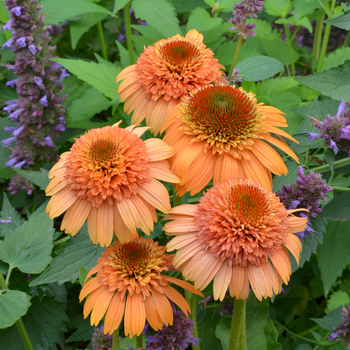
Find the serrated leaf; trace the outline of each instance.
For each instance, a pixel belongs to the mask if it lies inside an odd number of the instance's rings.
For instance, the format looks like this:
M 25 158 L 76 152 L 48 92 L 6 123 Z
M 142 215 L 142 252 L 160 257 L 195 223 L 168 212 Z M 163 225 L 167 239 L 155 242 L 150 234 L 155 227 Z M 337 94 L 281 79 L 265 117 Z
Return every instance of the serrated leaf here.
M 114 5 L 113 14 L 114 16 L 117 12 L 118 11 L 124 7 L 129 1 L 130 0 L 114 0 Z
M 325 317 L 321 318 L 312 318 L 310 319 L 316 322 L 317 322 L 320 327 L 330 332 L 332 332 L 334 327 L 339 325 L 341 321 L 342 308 L 338 306 L 338 308 L 333 310 L 326 315 Z
M 304 16 L 313 13 L 315 9 L 319 8 L 320 4 L 318 0 L 312 0 L 308 1 L 302 0 L 295 0 L 293 1 L 294 9 L 294 15 L 298 21 L 300 19 Z
M 330 289 L 335 282 L 338 276 L 340 276 L 345 268 L 350 262 L 349 245 L 350 247 L 350 235 L 344 233 L 350 232 L 350 221 L 328 221 L 323 239 L 323 244 L 318 246 L 317 253 L 318 261 L 318 265 L 320 269 L 322 282 L 323 282 L 325 295 L 327 295 Z M 340 208 L 340 203 L 338 203 L 336 207 Z
M 333 172 L 333 166 L 335 158 L 335 154 L 333 150 L 329 148 L 326 148 L 324 154 L 324 158 L 329 166 L 330 166 L 331 172 Z
M 198 7 L 192 11 L 189 17 L 186 29 L 187 29 L 187 32 L 192 29 L 195 29 L 200 32 L 204 32 L 207 31 L 212 30 L 217 27 L 222 23 L 222 19 L 220 18 L 215 18 L 211 16 L 210 15 L 206 10 L 200 7 Z
M 313 123 L 311 117 L 321 121 L 325 118 L 323 117 L 322 119 L 321 113 L 319 107 L 318 100 L 315 98 L 313 102 L 308 108 L 308 109 L 307 113 L 303 114 L 304 119 L 303 120 L 298 129 L 298 133 L 304 134 L 312 132 L 317 133 L 319 133 L 319 129 L 316 128 Z M 298 112 L 297 113 L 301 115 L 302 111 Z M 296 112 L 300 109 L 295 109 Z
M 327 307 L 325 311 L 327 313 L 328 313 L 342 306 L 346 305 L 350 303 L 350 299 L 348 294 L 346 292 L 339 290 L 330 295 L 329 299 L 327 301 Z
M 344 100 L 348 99 L 349 95 L 350 85 L 350 61 L 346 61 L 345 64 L 337 68 L 333 68 L 329 70 L 322 73 L 316 73 L 312 75 L 303 77 L 296 77 L 295 79 L 301 83 L 317 91 L 320 91 L 323 95 L 328 96 L 336 100 Z
M 128 50 L 123 46 L 120 42 L 116 41 L 117 46 L 118 46 L 120 58 L 120 60 L 122 68 L 125 68 L 130 65 L 130 62 Z M 134 56 L 135 58 L 135 54 L 134 52 Z
M 111 101 L 105 97 L 103 94 L 93 87 L 89 87 L 79 98 L 73 101 L 71 105 L 67 108 L 67 112 L 66 121 L 68 127 L 80 125 L 76 125 L 74 124 L 84 119 L 89 119 L 101 111 L 106 110 L 111 106 Z
M 52 244 L 54 231 L 53 226 L 53 222 L 45 212 L 39 216 L 35 216 L 8 234 L 3 241 L 0 241 L 0 259 L 9 264 L 13 268 L 18 267 L 20 271 L 27 273 L 38 273 L 42 272 L 51 260 L 50 254 L 53 246 Z
M 175 10 L 173 6 L 170 2 L 162 0 L 134 0 L 132 3 L 132 8 L 135 12 L 135 16 L 145 21 L 159 32 L 163 34 L 167 37 L 170 37 L 177 34 L 182 34 L 176 14 Z
M 60 58 L 56 58 L 51 60 L 53 60 L 60 64 L 69 71 L 74 74 L 80 79 L 86 82 L 98 90 L 107 97 L 108 97 L 114 102 L 118 97 L 116 79 L 121 70 L 113 65 L 109 65 L 102 63 L 87 62 L 80 60 L 66 59 Z
M 59 284 L 70 281 L 75 281 L 79 276 L 80 266 L 83 266 L 88 271 L 97 264 L 97 260 L 105 249 L 101 246 L 92 244 L 91 240 L 88 233 L 86 224 L 85 223 L 81 230 L 73 237 L 69 241 L 59 253 L 57 257 L 54 258 L 48 268 L 37 278 L 31 282 L 30 286 L 34 286 L 49 283 L 58 282 Z
M 236 65 L 236 69 L 238 69 L 241 71 L 239 75 L 241 77 L 245 80 L 252 81 L 257 81 L 267 79 L 280 72 L 284 70 L 283 66 L 280 62 L 273 58 L 265 56 L 253 56 L 255 57 L 250 57 L 240 62 Z
M 333 180 L 331 184 L 332 187 L 348 187 L 350 184 L 350 179 L 348 178 L 342 177 L 338 177 Z
M 338 193 L 334 193 L 334 200 L 330 203 L 326 205 L 323 211 L 323 212 L 326 218 L 331 220 L 338 221 L 345 221 L 349 220 L 350 202 L 350 193 L 348 192 L 342 192 Z
M 29 295 L 23 292 L 15 290 L 8 290 L 4 291 L 0 291 L 0 330 L 11 326 L 20 318 L 25 315 L 27 311 L 31 304 L 29 299 L 31 299 Z
M 98 5 L 86 0 L 73 0 L 75 1 L 67 0 L 59 0 L 61 1 L 53 0 L 41 0 L 40 3 L 43 7 L 43 11 L 46 16 L 44 20 L 46 24 L 58 24 L 76 16 L 81 15 L 87 13 L 101 13 L 106 14 L 113 15 L 110 11 Z
M 285 17 L 289 14 L 292 9 L 292 5 L 290 0 L 265 0 L 264 3 L 264 10 L 269 14 L 275 16 L 281 17 Z
M 262 81 L 257 84 L 257 88 L 256 92 L 257 98 L 267 97 L 271 97 L 278 94 L 283 91 L 290 89 L 299 85 L 299 83 L 295 81 L 295 79 L 291 77 L 279 77 L 281 78 L 270 79 Z
M 256 26 L 254 30 L 256 34 L 255 36 L 259 38 L 265 38 L 270 40 L 273 39 L 279 40 L 280 38 L 280 34 L 275 30 L 273 31 L 270 23 L 264 20 L 255 18 L 247 18 L 246 24 L 252 24 Z
M 330 70 L 331 68 L 340 66 L 340 65 L 344 64 L 346 60 L 349 60 L 350 56 L 350 47 L 341 47 L 329 53 L 325 56 L 324 61 L 322 68 L 322 71 Z
M 13 168 L 15 171 L 38 186 L 41 190 L 45 190 L 51 180 L 48 177 L 48 175 L 49 171 L 45 169 L 40 169 L 40 171 L 31 171 L 15 168 Z
M 90 325 L 90 321 L 88 317 L 79 325 L 77 329 L 66 341 L 67 342 L 87 341 L 91 341 L 92 335 L 94 331 L 94 327 Z
M 330 24 L 333 26 L 343 29 L 348 30 L 350 30 L 350 10 L 347 10 L 341 15 L 335 18 L 329 19 L 326 20 L 325 23 Z
M 98 23 L 98 22 L 103 20 L 106 16 L 106 14 L 102 13 L 86 13 L 78 19 L 77 20 L 69 21 L 69 25 L 71 40 L 71 44 L 73 49 L 75 49 L 79 41 L 83 34 L 87 32 L 90 28 Z
M 83 287 L 85 280 L 88 273 L 88 271 L 85 267 L 81 266 L 80 265 L 79 278 L 79 282 Z
M 1 214 L 0 219 L 3 220 L 8 220 L 11 216 L 11 222 L 6 224 L 1 224 L 0 227 L 1 231 L 0 232 L 0 236 L 6 236 L 9 232 L 13 230 L 17 227 L 23 224 L 24 220 L 18 212 L 13 208 L 8 199 L 6 193 L 3 193 L 3 201 Z

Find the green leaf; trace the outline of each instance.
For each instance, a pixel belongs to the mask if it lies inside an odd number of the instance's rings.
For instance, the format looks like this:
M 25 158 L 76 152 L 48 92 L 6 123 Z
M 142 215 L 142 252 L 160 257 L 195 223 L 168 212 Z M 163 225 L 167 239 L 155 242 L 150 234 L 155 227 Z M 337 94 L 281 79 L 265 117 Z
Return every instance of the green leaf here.
M 280 176 L 275 176 L 273 180 L 273 191 L 276 192 L 280 191 L 282 189 L 283 185 L 293 184 L 298 176 L 297 173 L 299 165 L 294 161 L 287 161 L 285 164 L 288 170 L 287 176 L 283 175 L 279 177 Z
M 350 179 L 348 178 L 343 177 L 340 177 L 336 178 L 332 181 L 331 186 L 336 187 L 348 187 L 350 184 Z
M 303 0 L 295 0 L 293 1 L 294 9 L 294 15 L 297 20 L 301 19 L 304 16 L 313 13 L 315 9 L 319 8 L 320 4 L 318 0 L 311 0 L 307 1 Z
M 120 60 L 122 68 L 125 68 L 130 65 L 130 62 L 128 50 L 123 46 L 120 42 L 116 41 L 117 46 L 118 46 L 120 58 Z M 134 54 L 134 58 L 136 56 L 135 52 Z
M 214 331 L 216 336 L 218 336 L 216 331 L 218 323 L 222 318 L 218 309 L 219 308 L 207 308 L 204 312 L 204 317 L 198 324 L 198 336 L 202 341 L 200 345 L 201 350 L 222 350 L 221 344 L 217 337 L 214 336 Z M 197 313 L 197 321 L 198 317 L 199 313 Z
M 348 294 L 346 292 L 339 290 L 338 290 L 331 295 L 327 301 L 327 307 L 325 311 L 327 313 L 328 313 L 342 306 L 346 305 L 350 303 L 350 299 Z
M 66 118 L 67 126 L 69 127 L 80 126 L 74 124 L 84 119 L 89 119 L 101 111 L 106 110 L 111 106 L 111 101 L 105 97 L 103 94 L 93 87 L 89 87 L 79 98 L 73 101 L 71 105 L 67 109 L 67 114 Z
M 262 98 L 269 99 L 274 96 L 280 93 L 280 92 L 288 90 L 299 85 L 299 83 L 295 81 L 295 79 L 291 77 L 279 77 L 281 78 L 270 79 L 262 81 L 257 84 L 256 95 L 258 99 Z
M 244 80 L 251 81 L 257 81 L 267 79 L 280 72 L 284 70 L 283 66 L 280 62 L 273 58 L 265 56 L 256 56 L 254 57 L 250 57 L 240 62 L 236 65 L 236 69 L 240 69 L 240 75 Z
M 31 171 L 15 168 L 13 168 L 15 171 L 38 186 L 41 190 L 45 190 L 51 180 L 48 177 L 48 175 L 49 171 L 45 169 L 40 169 L 40 171 Z
M 147 21 L 148 24 L 167 37 L 170 37 L 177 34 L 182 34 L 178 19 L 174 7 L 170 2 L 162 0 L 134 0 L 132 3 L 132 8 L 135 12 L 135 17 Z
M 53 222 L 46 213 L 44 213 L 37 216 L 33 216 L 31 219 L 15 229 L 6 236 L 3 241 L 0 241 L 0 259 L 9 264 L 12 268 L 17 267 L 24 273 L 38 273 L 42 272 L 51 260 L 50 254 L 53 246 L 52 242 L 54 233 Z
M 139 32 L 145 37 L 155 42 L 165 38 L 165 36 L 152 27 L 148 25 L 131 25 L 131 27 Z
M 20 318 L 27 313 L 27 311 L 31 304 L 29 295 L 23 292 L 15 290 L 2 290 L 0 293 L 0 316 L 1 314 L 0 323 L 0 330 L 11 326 Z
M 326 315 L 325 317 L 321 318 L 312 318 L 310 319 L 318 323 L 321 328 L 326 330 L 330 332 L 333 332 L 333 328 L 339 325 L 341 321 L 341 314 L 342 309 L 343 308 L 339 307 L 338 308 L 333 310 Z
M 113 15 L 114 15 L 121 9 L 130 1 L 128 0 L 113 0 L 115 1 L 114 4 Z
M 67 59 L 59 58 L 55 58 L 54 61 L 60 64 L 65 68 L 82 80 L 94 87 L 107 97 L 114 101 L 118 98 L 116 78 L 120 72 L 120 69 L 113 65 L 109 65 L 102 63 L 87 62 L 80 60 Z
M 292 5 L 290 0 L 265 0 L 264 3 L 264 10 L 269 14 L 273 16 L 284 17 L 285 17 L 290 13 L 292 9 Z
M 200 32 L 204 32 L 207 31 L 212 30 L 217 27 L 222 23 L 222 19 L 220 18 L 215 18 L 211 16 L 210 15 L 206 10 L 200 7 L 198 7 L 192 11 L 189 17 L 186 28 L 187 32 L 192 29 L 195 29 Z
M 92 244 L 87 229 L 86 223 L 79 232 L 73 237 L 69 241 L 59 253 L 57 257 L 54 258 L 48 268 L 37 278 L 31 282 L 30 286 L 34 286 L 49 283 L 58 282 L 59 284 L 70 281 L 73 282 L 79 277 L 80 266 L 82 266 L 88 271 L 97 264 L 97 260 L 105 249 L 101 246 Z
M 0 178 L 4 179 L 8 179 L 12 177 L 14 175 L 14 171 L 8 167 L 4 164 L 10 160 L 11 151 L 7 148 L 2 148 L 0 154 Z M 1 121 L 1 117 L 0 119 Z M 1 129 L 1 125 L 0 127 Z
M 350 231 L 350 221 L 328 221 L 323 239 L 323 244 L 318 246 L 317 250 L 318 264 L 321 273 L 321 277 L 324 287 L 324 292 L 326 296 L 330 289 L 335 282 L 338 276 L 340 276 L 345 268 L 350 262 L 349 246 L 350 246 L 350 234 L 343 234 Z M 336 207 L 341 208 L 341 204 L 338 202 Z
M 322 71 L 330 70 L 331 68 L 340 66 L 340 65 L 344 64 L 346 60 L 349 60 L 350 56 L 350 47 L 341 47 L 329 53 L 325 56 L 324 61 L 322 68 Z
M 333 68 L 329 70 L 322 73 L 315 73 L 315 74 L 303 77 L 296 77 L 295 79 L 301 83 L 317 91 L 320 91 L 323 95 L 328 96 L 336 100 L 344 100 L 348 99 L 349 95 L 350 83 L 350 61 L 346 61 L 345 64 L 337 68 Z
M 333 171 L 333 165 L 335 158 L 335 154 L 333 150 L 329 148 L 326 148 L 324 153 L 324 157 L 326 161 L 329 165 L 331 170 L 332 173 Z
M 3 193 L 3 200 L 2 209 L 0 217 L 1 220 L 8 220 L 11 216 L 11 223 L 3 224 L 0 225 L 0 236 L 5 236 L 11 231 L 22 225 L 25 221 L 18 212 L 14 209 L 10 203 L 6 194 L 7 193 Z
M 80 267 L 79 278 L 79 282 L 83 287 L 85 280 L 88 273 L 87 269 L 85 267 L 81 266 Z
M 253 31 L 257 32 L 255 36 L 259 38 L 263 38 L 271 40 L 271 39 L 280 40 L 280 35 L 276 30 L 272 30 L 272 27 L 270 23 L 265 20 L 253 18 L 247 18 L 246 24 L 253 24 L 256 26 Z
M 61 1 L 53 0 L 41 0 L 40 4 L 44 6 L 43 11 L 45 14 L 45 20 L 44 20 L 46 24 L 58 24 L 76 16 L 81 15 L 87 13 L 101 13 L 111 15 L 113 14 L 108 10 L 87 0 L 73 0 L 75 1 L 67 0 L 59 0 Z
M 343 29 L 348 30 L 350 30 L 350 10 L 347 10 L 341 15 L 335 18 L 329 19 L 326 20 L 325 23 L 330 24 L 333 26 Z
M 5 4 L 4 6 L 4 1 L 0 1 L 0 22 L 5 23 L 9 20 L 10 16 L 9 12 L 7 10 Z
M 91 340 L 93 332 L 95 327 L 91 326 L 90 324 L 90 320 L 91 319 L 87 318 L 79 325 L 77 329 L 65 342 L 89 341 Z
M 331 220 L 338 221 L 345 221 L 349 220 L 350 200 L 350 193 L 348 192 L 342 192 L 338 193 L 334 193 L 334 199 L 331 203 L 327 204 L 323 210 L 323 212 L 326 218 Z
M 106 14 L 100 13 L 86 13 L 78 19 L 77 20 L 69 21 L 69 26 L 71 38 L 71 44 L 73 49 L 75 49 L 79 41 L 83 34 L 87 32 L 90 28 L 98 23 L 98 22 L 103 20 L 106 16 Z
M 232 321 L 232 317 L 231 316 L 227 316 L 223 318 L 222 318 L 218 324 L 215 330 L 215 336 L 221 340 L 222 347 L 224 350 L 228 350 L 230 334 L 231 325 Z

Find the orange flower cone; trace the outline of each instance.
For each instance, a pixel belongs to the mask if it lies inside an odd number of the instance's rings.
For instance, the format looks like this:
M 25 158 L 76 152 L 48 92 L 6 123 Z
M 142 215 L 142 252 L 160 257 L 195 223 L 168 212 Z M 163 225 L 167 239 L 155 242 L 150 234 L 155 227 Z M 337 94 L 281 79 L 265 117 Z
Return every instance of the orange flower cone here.
M 299 262 L 302 245 L 295 233 L 305 230 L 307 219 L 294 216 L 293 212 L 304 209 L 292 210 L 287 210 L 275 194 L 250 180 L 234 179 L 216 185 L 207 191 L 198 205 L 183 205 L 173 208 L 164 220 L 175 220 L 166 224 L 164 228 L 167 235 L 176 236 L 167 245 L 167 251 L 177 250 L 173 263 L 175 267 L 181 266 L 181 271 L 185 278 L 195 282 L 194 286 L 200 290 L 204 289 L 214 279 L 213 289 L 214 299 L 223 300 L 228 289 L 232 297 L 245 300 L 249 295 L 249 285 L 258 299 L 270 297 L 281 292 L 282 281 L 287 284 L 292 272 L 288 249 L 295 259 Z
M 162 274 L 172 266 L 173 255 L 165 255 L 165 247 L 160 246 L 151 239 L 143 239 L 133 234 L 129 243 L 121 243 L 117 241 L 104 252 L 97 265 L 88 273 L 87 278 L 97 273 L 97 275 L 85 283 L 80 294 L 80 301 L 88 296 L 84 306 L 84 315 L 85 319 L 91 312 L 91 325 L 97 325 L 104 316 L 104 333 L 112 334 L 114 330 L 118 328 L 124 316 L 124 332 L 131 337 L 138 335 L 143 331 L 146 319 L 152 328 L 156 331 L 162 328 L 164 324 L 168 326 L 173 324 L 173 311 L 169 300 L 177 304 L 187 316 L 191 309 L 183 296 L 175 289 L 169 285 L 169 281 L 203 297 L 203 294 L 196 290 L 190 283 Z
M 227 83 L 222 71 L 223 67 L 214 57 L 214 53 L 203 44 L 203 35 L 194 30 L 190 30 L 185 37 L 176 35 L 168 39 L 163 39 L 148 47 L 140 56 L 136 64 L 126 68 L 117 76 L 117 82 L 123 80 L 118 90 L 121 102 L 125 100 L 124 111 L 129 114 L 134 111 L 131 122 L 137 124 L 146 118 L 146 124 L 152 128 L 154 135 L 158 134 L 165 121 L 183 96 L 188 96 L 189 92 L 202 87 L 207 86 L 211 83 Z
M 108 246 L 113 240 L 113 230 L 121 242 L 129 242 L 131 233 L 136 233 L 136 228 L 140 228 L 149 235 L 157 219 L 156 208 L 165 213 L 171 209 L 168 190 L 156 179 L 173 183 L 179 182 L 178 178 L 172 174 L 167 158 L 171 157 L 174 153 L 173 148 L 159 139 L 149 139 L 144 141 L 139 137 L 148 129 L 147 127 L 137 128 L 133 126 L 123 129 L 115 125 L 91 130 L 76 140 L 70 151 L 62 154 L 58 163 L 51 169 L 49 176 L 51 180 L 46 190 L 46 194 L 52 197 L 47 206 L 46 211 L 52 219 L 66 212 L 62 221 L 61 229 L 72 235 L 76 234 L 87 219 L 89 235 L 94 244 L 99 243 L 103 246 Z
M 175 148 L 176 153 L 170 160 L 172 172 L 180 177 L 181 181 L 176 187 L 177 194 L 181 196 L 189 190 L 192 196 L 200 191 L 213 179 L 214 184 L 226 180 L 234 178 L 247 178 L 262 184 L 265 188 L 272 188 L 271 172 L 278 175 L 286 174 L 288 171 L 281 157 L 269 144 L 278 147 L 298 162 L 298 159 L 294 152 L 289 148 L 281 136 L 285 137 L 295 142 L 298 142 L 285 132 L 276 127 L 287 127 L 286 120 L 278 109 L 258 103 L 253 93 L 247 93 L 241 88 L 237 89 L 233 86 L 209 86 L 193 92 L 176 107 L 162 129 L 167 129 L 164 141 Z

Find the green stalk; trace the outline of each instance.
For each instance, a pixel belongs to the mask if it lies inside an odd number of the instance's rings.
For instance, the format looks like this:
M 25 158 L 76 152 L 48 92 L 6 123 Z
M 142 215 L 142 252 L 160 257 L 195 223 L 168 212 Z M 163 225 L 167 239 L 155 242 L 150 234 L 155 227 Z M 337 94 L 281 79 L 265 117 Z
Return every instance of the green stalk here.
M 336 187 L 331 186 L 333 189 L 334 190 L 346 192 L 350 192 L 350 188 L 346 188 Z
M 53 246 L 56 246 L 61 244 L 65 242 L 70 240 L 73 237 L 69 235 L 67 235 L 67 236 L 61 239 L 57 240 L 54 243 L 53 241 Z
M 119 328 L 118 328 L 113 332 L 112 345 L 112 350 L 118 350 L 119 338 Z
M 137 348 L 142 348 L 143 346 L 143 335 L 142 333 L 139 335 L 137 335 L 136 340 L 136 344 Z
M 291 42 L 291 38 L 290 32 L 288 28 L 287 24 L 284 24 L 284 27 L 286 35 L 286 41 L 288 46 L 291 62 L 292 75 L 294 78 L 295 74 L 295 65 L 294 61 L 292 47 Z
M 126 31 L 127 45 L 128 50 L 129 54 L 130 65 L 132 65 L 134 64 L 133 45 L 132 41 L 131 22 L 129 8 L 129 3 L 127 3 L 124 7 L 124 15 Z
M 103 30 L 101 21 L 100 20 L 97 24 L 97 26 L 99 37 L 102 53 L 102 57 L 107 61 L 108 61 L 108 57 L 106 47 L 104 38 L 103 34 Z
M 233 71 L 237 62 L 238 56 L 243 43 L 243 37 L 242 32 L 241 35 L 239 37 L 237 45 L 234 56 L 232 64 L 230 68 L 228 76 L 228 80 L 230 81 Z M 244 19 L 241 30 L 242 31 L 245 25 L 245 21 Z
M 350 31 L 348 31 L 348 33 L 343 44 L 343 47 L 348 47 L 350 44 Z
M 7 288 L 7 285 L 3 277 L 2 273 L 0 273 L 0 287 L 4 290 L 8 289 Z
M 182 197 L 176 195 L 175 192 L 175 188 L 174 190 L 174 207 L 181 205 L 182 205 Z
M 350 164 L 350 157 L 348 157 L 334 162 L 333 165 L 333 169 L 336 169 Z M 329 164 L 325 164 L 323 165 L 306 171 L 307 173 L 311 171 L 311 170 L 318 173 L 324 173 L 331 170 Z
M 185 298 L 189 305 L 191 310 L 189 317 L 193 322 L 193 336 L 198 338 L 198 330 L 196 316 L 196 304 L 193 305 L 192 298 L 193 298 L 193 294 L 190 291 L 186 290 L 185 291 Z M 197 345 L 192 344 L 192 349 L 195 350 L 200 350 L 200 344 L 198 341 Z
M 313 152 L 311 156 L 308 158 L 306 156 L 305 161 L 304 167 L 305 166 L 313 159 L 313 158 L 323 147 L 323 146 L 324 145 L 320 146 L 317 150 Z
M 246 300 L 241 300 L 235 299 L 234 304 L 231 327 L 229 342 L 228 350 L 247 350 L 246 337 Z
M 321 43 L 322 41 L 323 26 L 324 20 L 324 16 L 323 16 L 317 19 L 317 21 L 315 31 L 314 43 L 313 50 L 313 59 L 319 59 Z
M 330 24 L 326 24 L 324 35 L 322 43 L 321 51 L 319 60 L 318 65 L 317 72 L 321 72 L 322 70 L 324 58 L 326 53 L 329 39 L 331 29 L 331 25 Z M 330 11 L 328 17 L 332 15 L 333 13 L 336 1 L 337 0 L 332 0 Z

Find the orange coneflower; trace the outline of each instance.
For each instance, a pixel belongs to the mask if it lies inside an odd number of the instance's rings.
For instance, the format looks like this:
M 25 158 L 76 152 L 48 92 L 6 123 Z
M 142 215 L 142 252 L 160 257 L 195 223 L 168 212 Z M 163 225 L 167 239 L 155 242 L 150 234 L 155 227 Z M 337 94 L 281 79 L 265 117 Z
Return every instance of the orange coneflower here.
M 213 290 L 215 299 L 223 300 L 228 287 L 231 296 L 241 299 L 247 299 L 250 286 L 258 299 L 272 297 L 273 292 L 277 294 L 281 292 L 282 281 L 287 284 L 292 271 L 288 249 L 298 263 L 302 246 L 300 240 L 294 233 L 305 230 L 307 219 L 294 216 L 292 213 L 299 210 L 287 210 L 273 192 L 250 180 L 234 179 L 213 186 L 201 199 L 199 205 L 184 205 L 173 208 L 165 219 L 175 219 L 163 227 L 167 234 L 177 236 L 167 244 L 167 251 L 178 249 L 173 262 L 175 267 L 181 266 L 182 272 L 186 278 L 195 282 L 194 287 L 202 290 L 214 279 Z
M 172 174 L 167 158 L 171 157 L 174 153 L 173 148 L 159 139 L 150 139 L 143 141 L 140 137 L 148 128 L 135 128 L 131 126 L 125 129 L 116 125 L 91 130 L 76 140 L 70 151 L 62 154 L 60 160 L 51 170 L 49 174 L 51 181 L 46 190 L 47 196 L 53 196 L 48 203 L 46 210 L 51 218 L 56 217 L 67 211 L 61 225 L 61 230 L 74 235 L 79 231 L 86 219 L 90 237 L 93 243 L 108 246 L 113 240 L 113 230 L 121 242 L 129 241 L 131 232 L 136 233 L 136 228 L 140 228 L 148 235 L 153 228 L 153 224 L 157 221 L 156 208 L 166 213 L 171 209 L 168 191 L 157 179 L 174 183 L 179 182 L 178 178 Z
M 120 101 L 126 100 L 123 110 L 129 114 L 134 110 L 131 123 L 139 123 L 146 118 L 146 124 L 152 127 L 155 135 L 157 135 L 165 121 L 183 96 L 188 96 L 189 92 L 202 87 L 207 86 L 211 83 L 228 83 L 223 77 L 223 68 L 214 57 L 214 53 L 203 44 L 203 35 L 194 30 L 190 30 L 185 37 L 176 35 L 168 39 L 163 39 L 148 47 L 140 56 L 136 64 L 126 68 L 117 76 L 117 81 L 124 80 L 119 87 Z
M 175 148 L 176 153 L 170 161 L 172 171 L 181 178 L 181 183 L 175 187 L 180 196 L 190 190 L 192 195 L 202 190 L 213 178 L 215 183 L 234 178 L 247 178 L 260 183 L 265 187 L 272 188 L 271 175 L 270 171 L 278 175 L 284 174 L 288 171 L 281 157 L 267 142 L 281 149 L 297 161 L 299 160 L 280 135 L 296 142 L 291 136 L 276 127 L 287 127 L 286 120 L 278 109 L 258 103 L 253 93 L 247 93 L 241 88 L 237 89 L 233 86 L 209 86 L 193 92 L 175 108 L 163 129 L 168 128 L 164 140 Z M 271 134 L 275 134 L 278 138 L 272 137 Z
M 192 292 L 203 296 L 203 294 L 196 290 L 190 283 L 162 274 L 162 271 L 168 270 L 172 265 L 173 255 L 165 255 L 165 247 L 160 246 L 151 239 L 143 239 L 133 234 L 129 243 L 121 243 L 117 241 L 104 252 L 97 265 L 88 273 L 87 279 L 97 272 L 97 276 L 86 282 L 80 294 L 80 301 L 88 295 L 84 308 L 84 318 L 88 316 L 91 311 L 91 325 L 97 325 L 105 314 L 104 327 L 104 333 L 112 334 L 121 322 L 124 314 L 124 332 L 131 338 L 135 335 L 139 335 L 144 329 L 146 319 L 152 328 L 157 331 L 164 325 L 173 325 L 173 311 L 169 299 L 178 305 L 187 315 L 190 310 L 189 305 L 180 293 L 167 283 L 174 283 Z

